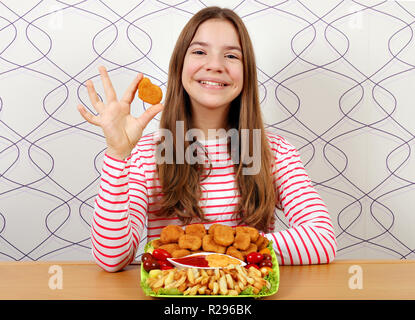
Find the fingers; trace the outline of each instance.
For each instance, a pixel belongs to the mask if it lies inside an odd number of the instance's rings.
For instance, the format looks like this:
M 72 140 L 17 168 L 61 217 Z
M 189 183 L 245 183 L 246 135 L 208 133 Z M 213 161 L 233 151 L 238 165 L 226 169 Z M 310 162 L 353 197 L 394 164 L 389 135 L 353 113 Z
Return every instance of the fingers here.
M 85 107 L 81 105 L 78 105 L 77 108 L 82 117 L 88 122 L 94 125 L 99 126 L 100 126 L 98 121 L 98 117 L 87 111 Z
M 158 105 L 154 105 L 149 108 L 137 119 L 143 130 L 147 125 L 159 112 L 163 110 L 164 106 L 161 104 L 156 104 Z
M 141 81 L 143 77 L 142 73 L 139 73 L 135 78 L 133 81 L 129 86 L 123 96 L 122 101 L 130 105 L 132 102 L 136 93 L 138 86 L 139 82 Z
M 117 99 L 116 94 L 108 74 L 106 68 L 102 66 L 100 66 L 99 69 L 99 71 L 103 85 L 107 101 L 107 103 L 109 103 L 116 100 Z
M 86 83 L 87 90 L 91 103 L 97 112 L 101 113 L 102 111 L 102 102 L 99 98 L 95 89 L 92 81 L 91 80 L 87 80 Z

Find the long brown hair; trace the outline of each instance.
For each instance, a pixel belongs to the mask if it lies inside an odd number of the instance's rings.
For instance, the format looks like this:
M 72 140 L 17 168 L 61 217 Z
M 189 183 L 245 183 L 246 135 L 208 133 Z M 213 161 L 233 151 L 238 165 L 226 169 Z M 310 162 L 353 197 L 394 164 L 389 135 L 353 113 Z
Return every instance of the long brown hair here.
M 239 163 L 234 164 L 235 177 L 240 197 L 237 214 L 241 219 L 241 224 L 246 224 L 266 232 L 274 220 L 274 212 L 278 196 L 274 190 L 272 171 L 273 156 L 264 130 L 258 92 L 256 66 L 253 47 L 247 30 L 241 18 L 232 10 L 215 7 L 208 7 L 195 14 L 186 25 L 180 34 L 170 60 L 167 91 L 164 103 L 165 107 L 161 117 L 160 128 L 171 130 L 173 137 L 173 144 L 174 160 L 172 164 L 157 162 L 157 172 L 162 189 L 160 193 L 161 198 L 159 215 L 170 217 L 176 216 L 187 225 L 194 218 L 198 218 L 202 221 L 207 221 L 202 210 L 199 205 L 199 200 L 202 193 L 200 182 L 203 165 L 186 163 L 182 164 L 176 164 L 176 121 L 183 121 L 184 127 L 184 132 L 192 128 L 192 120 L 190 112 L 190 99 L 182 84 L 181 78 L 185 56 L 188 48 L 200 24 L 210 19 L 217 19 L 230 21 L 238 32 L 242 51 L 242 58 L 244 74 L 242 93 L 231 103 L 228 118 L 228 127 L 237 129 L 239 133 L 239 141 L 241 141 L 241 129 L 249 129 L 249 153 L 253 153 L 253 129 L 260 129 L 261 134 L 260 171 L 255 175 L 244 175 L 242 170 L 245 166 L 243 148 L 239 148 Z M 185 151 L 190 145 L 190 141 L 179 141 Z

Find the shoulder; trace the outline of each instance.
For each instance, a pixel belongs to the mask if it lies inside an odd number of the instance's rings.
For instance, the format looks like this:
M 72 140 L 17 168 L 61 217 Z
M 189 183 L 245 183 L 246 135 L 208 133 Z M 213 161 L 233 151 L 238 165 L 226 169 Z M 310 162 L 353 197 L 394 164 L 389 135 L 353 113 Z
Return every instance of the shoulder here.
M 266 130 L 265 133 L 267 138 L 270 145 L 271 150 L 277 158 L 283 155 L 287 155 L 289 153 L 297 153 L 297 150 L 295 146 L 290 143 L 287 139 L 279 135 L 274 132 Z

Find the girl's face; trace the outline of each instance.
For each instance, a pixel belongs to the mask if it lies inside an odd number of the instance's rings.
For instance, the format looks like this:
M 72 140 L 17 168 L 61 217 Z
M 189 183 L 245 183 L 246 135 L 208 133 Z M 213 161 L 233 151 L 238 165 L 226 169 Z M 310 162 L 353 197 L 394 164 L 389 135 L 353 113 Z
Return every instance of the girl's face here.
M 196 113 L 199 108 L 217 109 L 229 107 L 231 102 L 240 94 L 243 86 L 243 73 L 242 52 L 239 40 L 239 36 L 234 27 L 229 21 L 223 20 L 212 19 L 204 22 L 200 25 L 193 38 L 185 55 L 182 76 L 182 82 L 184 87 L 190 98 L 192 108 Z

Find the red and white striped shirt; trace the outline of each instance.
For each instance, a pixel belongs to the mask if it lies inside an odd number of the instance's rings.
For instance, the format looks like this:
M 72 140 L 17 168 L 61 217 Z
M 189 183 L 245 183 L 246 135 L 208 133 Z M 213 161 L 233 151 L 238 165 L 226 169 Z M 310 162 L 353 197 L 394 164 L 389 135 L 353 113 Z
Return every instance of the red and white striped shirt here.
M 162 228 L 170 224 L 181 225 L 180 219 L 174 217 L 165 218 L 154 215 L 159 209 L 159 198 L 157 194 L 161 188 L 156 172 L 155 148 L 157 139 L 156 134 L 152 133 L 142 137 L 126 161 L 117 160 L 105 154 L 102 167 L 100 187 L 95 202 L 91 234 L 93 258 L 100 267 L 109 272 L 115 272 L 136 261 L 141 257 L 145 243 L 159 237 Z M 284 215 L 290 228 L 264 235 L 273 242 L 279 265 L 296 265 L 329 263 L 335 258 L 337 244 L 331 219 L 324 203 L 314 188 L 304 168 L 297 150 L 283 138 L 271 133 L 266 133 L 275 159 L 273 170 L 275 191 L 279 193 Z M 213 141 L 208 139 L 203 143 L 212 164 L 212 170 L 209 176 L 201 182 L 203 194 L 200 200 L 200 205 L 209 221 L 205 222 L 206 228 L 215 223 L 237 226 L 239 222 L 236 209 L 240 197 L 235 181 L 234 170 L 224 137 Z M 201 222 L 194 219 L 193 223 Z

